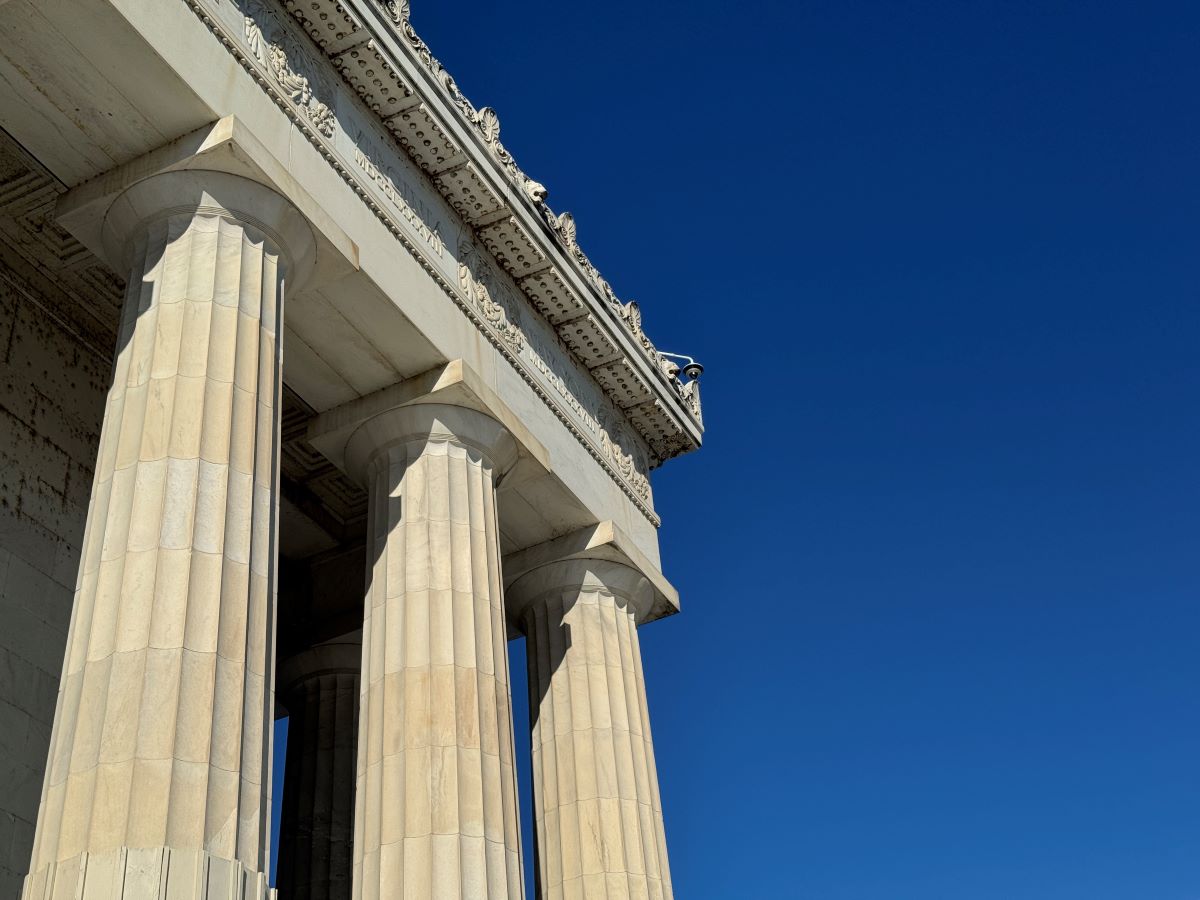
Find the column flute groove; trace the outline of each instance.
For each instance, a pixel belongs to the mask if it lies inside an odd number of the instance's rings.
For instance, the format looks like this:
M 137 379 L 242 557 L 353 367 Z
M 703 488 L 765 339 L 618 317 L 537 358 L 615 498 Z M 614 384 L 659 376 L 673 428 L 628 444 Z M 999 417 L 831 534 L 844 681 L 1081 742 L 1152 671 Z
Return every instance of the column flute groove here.
M 539 900 L 608 900 L 612 897 L 663 900 L 673 897 L 667 858 L 660 794 L 656 772 L 636 625 L 650 607 L 651 591 L 648 581 L 629 566 L 607 560 L 570 559 L 543 566 L 517 579 L 506 594 L 510 612 L 522 621 L 527 641 L 538 888 Z
M 289 718 L 277 885 L 285 900 L 349 900 L 351 892 L 354 793 L 361 644 L 344 639 L 314 646 L 284 661 L 279 667 L 280 695 Z
M 285 278 L 297 259 L 311 257 L 314 245 L 309 225 L 281 197 L 254 183 L 226 174 L 193 171 L 158 175 L 137 183 L 114 201 L 104 222 L 105 240 L 128 265 L 128 285 L 104 420 L 31 867 L 22 895 L 28 900 L 70 896 L 90 900 L 158 898 L 164 888 L 180 900 L 221 897 L 224 883 L 248 896 L 265 896 L 269 837 L 269 783 L 272 688 L 282 306 Z
M 523 896 L 506 636 L 500 573 L 495 487 L 517 454 L 512 438 L 492 419 L 470 410 L 434 403 L 394 409 L 362 424 L 346 446 L 347 467 L 368 485 L 370 537 L 364 621 L 354 887 L 355 900 L 442 900 L 520 900 Z

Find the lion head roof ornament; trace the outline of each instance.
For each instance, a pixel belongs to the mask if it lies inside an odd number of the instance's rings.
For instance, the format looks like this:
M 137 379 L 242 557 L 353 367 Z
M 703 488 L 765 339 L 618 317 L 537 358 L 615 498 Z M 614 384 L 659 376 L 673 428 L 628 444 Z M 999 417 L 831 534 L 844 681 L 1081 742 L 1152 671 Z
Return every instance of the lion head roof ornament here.
M 527 178 L 524 183 L 524 189 L 529 198 L 536 203 L 544 203 L 548 195 L 548 191 L 544 185 L 532 179 Z
M 447 92 L 452 102 L 477 131 L 484 143 L 524 196 L 547 224 L 565 250 L 580 266 L 616 316 L 636 340 L 662 377 L 669 383 L 696 419 L 700 423 L 698 384 L 695 380 L 703 369 L 689 357 L 660 353 L 641 329 L 640 310 L 634 302 L 623 304 L 578 244 L 575 219 L 571 213 L 556 214 L 547 203 L 548 192 L 545 186 L 525 174 L 501 142 L 499 117 L 493 108 L 487 106 L 476 109 L 463 94 L 452 77 L 414 30 L 410 21 L 410 0 L 378 0 L 388 13 L 401 35 L 413 49 L 420 60 Z M 669 360 L 673 358 L 689 361 L 682 369 Z M 690 381 L 682 382 L 678 376 L 680 370 Z

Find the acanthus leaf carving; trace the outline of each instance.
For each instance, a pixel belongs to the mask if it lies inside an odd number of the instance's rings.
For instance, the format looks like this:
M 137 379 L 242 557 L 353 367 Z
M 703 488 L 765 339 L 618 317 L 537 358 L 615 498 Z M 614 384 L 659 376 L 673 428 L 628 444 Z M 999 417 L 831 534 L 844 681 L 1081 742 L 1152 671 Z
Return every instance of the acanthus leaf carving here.
M 631 300 L 622 307 L 622 315 L 634 337 L 638 339 L 639 344 L 655 364 L 661 366 L 662 358 L 653 344 L 645 333 L 642 326 L 642 316 L 640 305 L 635 301 Z
M 494 109 L 486 107 L 477 110 L 460 90 L 452 76 L 432 53 L 429 47 L 416 32 L 406 14 L 398 18 L 392 17 L 402 36 L 423 64 L 447 92 L 451 101 L 469 123 L 479 131 L 493 155 L 513 179 L 537 205 L 543 203 L 548 193 L 544 186 L 530 178 L 520 169 L 511 155 L 499 140 L 499 119 Z
M 463 238 L 458 247 L 459 269 L 459 287 L 473 309 L 486 320 L 515 352 L 520 353 L 528 342 L 515 319 L 515 305 L 509 295 L 508 289 L 469 239 Z M 593 426 L 598 429 L 602 455 L 638 498 L 649 503 L 650 487 L 647 475 L 648 463 L 635 441 L 631 439 L 620 415 L 601 407 L 598 412 L 585 410 L 576 396 L 579 415 L 593 420 Z
M 335 128 L 335 115 L 331 107 L 316 96 L 312 87 L 316 68 L 305 55 L 299 44 L 279 21 L 259 0 L 242 0 L 241 6 L 244 22 L 244 37 L 251 55 L 268 70 L 287 97 L 303 111 L 318 132 L 328 138 L 333 136 Z M 323 91 L 328 97 L 333 92 Z
M 395 24 L 400 25 L 409 19 L 411 10 L 410 0 L 381 0 L 390 17 Z
M 498 143 L 500 131 L 500 125 L 498 115 L 492 107 L 483 107 L 478 113 L 475 120 L 485 140 L 490 144 Z
M 694 379 L 684 384 L 679 377 L 681 368 L 674 360 L 659 352 L 643 329 L 640 305 L 632 300 L 619 307 L 619 314 L 645 353 L 682 401 L 698 423 L 702 423 L 698 383 Z
M 680 391 L 681 396 L 687 404 L 690 411 L 696 419 L 698 423 L 702 424 L 702 414 L 700 398 L 699 382 L 694 379 L 683 385 Z
M 621 313 L 622 317 L 629 326 L 632 333 L 636 336 L 642 335 L 641 326 L 641 313 L 639 304 L 636 301 L 632 300 L 622 306 Z
M 609 390 L 592 382 L 601 395 L 598 400 L 574 388 L 573 354 L 557 334 L 549 340 L 558 349 L 544 359 L 564 355 L 559 363 L 539 364 L 536 325 L 532 332 L 523 331 L 520 320 L 522 306 L 510 288 L 490 277 L 503 290 L 490 289 L 488 255 L 468 241 L 468 251 L 459 246 L 461 262 L 479 256 L 481 281 L 475 277 L 473 265 L 459 265 L 459 282 L 438 276 L 434 267 L 421 262 L 456 304 L 468 311 L 492 344 L 504 351 L 526 382 L 530 384 L 655 527 L 660 523 L 651 506 L 648 471 L 665 457 L 659 443 L 647 438 L 639 424 L 634 442 L 610 435 L 598 424 L 604 409 L 620 409 L 604 396 Z M 184 0 L 282 110 L 304 130 L 309 141 L 337 166 L 338 149 L 319 139 L 321 134 L 336 133 L 341 124 L 329 106 L 316 98 L 337 96 L 291 33 L 260 0 L 233 0 L 218 14 L 226 0 Z M 397 226 L 391 210 L 374 202 L 356 174 L 339 166 L 339 173 L 414 255 L 423 261 L 420 251 Z M 376 184 L 390 180 L 365 148 L 361 131 L 354 141 L 356 165 Z M 568 212 L 559 217 L 543 204 L 541 214 L 573 231 L 573 218 Z M 544 202 L 545 188 L 529 179 L 527 191 L 536 200 Z M 304 128 L 305 119 L 321 121 L 325 115 L 329 131 Z M 454 94 L 458 90 L 450 75 L 441 69 L 443 86 Z M 393 196 L 398 190 L 394 184 L 384 194 L 395 206 L 405 206 Z
M 569 257 L 573 259 L 610 308 L 638 341 L 656 369 L 662 373 L 677 395 L 686 402 L 679 379 L 668 374 L 669 367 L 640 328 L 634 328 L 624 312 L 625 307 L 578 244 L 574 218 L 568 212 L 557 216 L 547 203 L 548 192 L 545 186 L 525 174 L 500 140 L 500 124 L 495 109 L 486 106 L 477 110 L 464 95 L 453 78 L 414 29 L 409 18 L 409 0 L 380 0 L 388 9 L 392 20 L 404 41 L 411 47 L 419 60 L 442 86 L 452 102 L 469 124 L 475 128 L 492 154 L 555 233 Z
M 524 345 L 524 336 L 517 322 L 515 305 L 507 295 L 507 289 L 495 279 L 491 272 L 483 267 L 478 253 L 472 243 L 464 239 L 459 246 L 459 285 L 472 306 L 496 331 L 502 339 L 515 351 L 519 352 Z M 498 302 L 497 297 L 510 301 Z
M 643 473 L 644 465 L 639 467 L 638 461 L 631 450 L 627 449 L 631 444 L 624 426 L 618 418 L 603 410 L 599 417 L 601 443 L 605 453 L 621 475 L 634 489 L 643 500 L 649 500 L 649 481 Z
M 573 215 L 569 212 L 564 212 L 559 215 L 555 221 L 556 229 L 569 250 L 577 245 L 576 225 Z

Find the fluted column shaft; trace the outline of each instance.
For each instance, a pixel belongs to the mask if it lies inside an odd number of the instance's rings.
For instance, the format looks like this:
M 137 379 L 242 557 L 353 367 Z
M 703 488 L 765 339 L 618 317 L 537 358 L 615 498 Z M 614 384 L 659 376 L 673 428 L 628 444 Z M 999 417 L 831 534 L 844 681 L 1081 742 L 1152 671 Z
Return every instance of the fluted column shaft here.
M 523 896 L 505 622 L 503 613 L 495 488 L 498 479 L 515 459 L 515 444 L 496 422 L 476 412 L 442 405 L 416 405 L 387 412 L 360 427 L 347 446 L 348 467 L 362 475 L 369 488 L 368 565 L 363 636 L 363 667 L 356 817 L 354 897 L 363 900 L 520 900 Z
M 507 601 L 523 623 L 527 641 L 539 900 L 612 900 L 616 898 L 667 900 L 672 897 L 659 789 L 652 743 L 636 620 L 650 608 L 650 586 L 637 571 L 615 562 L 583 559 L 559 562 L 539 568 L 517 580 L 507 591 Z
M 27 900 L 146 898 L 246 897 L 264 894 L 269 845 L 270 782 L 281 325 L 283 290 L 291 252 L 312 246 L 307 224 L 278 196 L 242 178 L 190 171 L 138 182 L 114 203 L 106 222 L 107 240 L 122 243 L 129 273 L 112 385 L 108 396 L 32 860 L 24 894 Z
M 360 645 L 340 643 L 319 645 L 288 661 L 281 668 L 281 701 L 289 713 L 277 885 L 283 900 L 349 900 L 351 893 L 354 788 L 356 779 Z

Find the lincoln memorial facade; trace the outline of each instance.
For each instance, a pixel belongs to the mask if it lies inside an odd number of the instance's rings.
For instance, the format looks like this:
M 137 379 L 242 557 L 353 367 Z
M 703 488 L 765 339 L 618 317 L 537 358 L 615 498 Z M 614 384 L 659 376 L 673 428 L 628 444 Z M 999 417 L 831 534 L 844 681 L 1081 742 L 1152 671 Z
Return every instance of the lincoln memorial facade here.
M 661 571 L 651 470 L 701 444 L 699 365 L 659 350 L 644 332 L 637 303 L 620 300 L 580 246 L 587 234 L 506 151 L 495 111 L 472 104 L 411 25 L 407 2 L 376 0 L 0 0 L 0 900 L 300 900 L 667 899 L 673 894 L 637 627 L 678 611 L 678 595 Z M 531 747 L 534 847 L 522 847 L 514 748 Z M 512 719 L 508 643 L 525 639 L 531 721 Z M 288 716 L 282 798 L 272 797 L 275 720 Z M 267 883 L 274 841 L 278 840 L 277 889 Z M 523 855 L 534 854 L 535 884 L 525 885 Z

